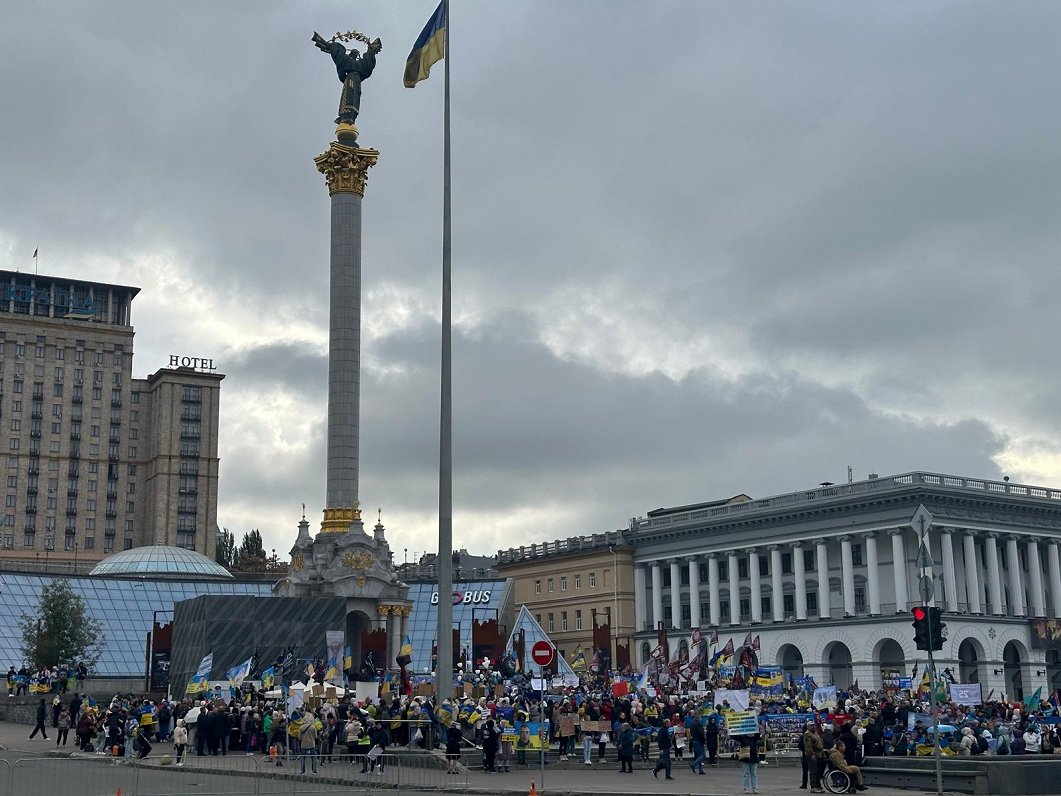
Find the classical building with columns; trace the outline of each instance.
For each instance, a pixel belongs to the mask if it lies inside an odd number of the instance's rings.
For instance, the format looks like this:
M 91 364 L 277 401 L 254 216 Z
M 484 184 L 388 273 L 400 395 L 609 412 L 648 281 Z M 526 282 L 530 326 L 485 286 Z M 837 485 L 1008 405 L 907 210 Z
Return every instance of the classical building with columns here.
M 934 604 L 943 608 L 947 642 L 935 659 L 961 682 L 980 682 L 985 691 L 1017 698 L 1042 686 L 1044 695 L 1061 686 L 1061 652 L 1032 637 L 1034 619 L 1061 619 L 1061 490 L 925 472 L 916 472 L 818 488 L 756 500 L 740 498 L 652 512 L 634 521 L 626 540 L 634 546 L 635 660 L 644 663 L 663 624 L 672 645 L 687 637 L 692 627 L 718 628 L 722 645 L 731 636 L 738 647 L 749 632 L 760 638 L 760 662 L 815 676 L 817 682 L 879 687 L 883 677 L 909 676 L 915 664 L 925 665 L 927 653 L 914 649 L 911 608 L 920 602 L 919 537 L 911 523 L 920 505 L 932 515 L 928 547 L 934 566 Z

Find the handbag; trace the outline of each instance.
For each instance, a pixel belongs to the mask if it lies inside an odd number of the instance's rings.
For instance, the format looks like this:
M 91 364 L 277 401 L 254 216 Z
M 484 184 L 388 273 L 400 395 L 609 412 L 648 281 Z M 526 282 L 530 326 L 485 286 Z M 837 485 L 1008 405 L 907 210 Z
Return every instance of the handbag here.
M 738 752 L 738 760 L 745 762 L 750 762 L 751 756 L 751 751 L 750 746 L 741 746 Z

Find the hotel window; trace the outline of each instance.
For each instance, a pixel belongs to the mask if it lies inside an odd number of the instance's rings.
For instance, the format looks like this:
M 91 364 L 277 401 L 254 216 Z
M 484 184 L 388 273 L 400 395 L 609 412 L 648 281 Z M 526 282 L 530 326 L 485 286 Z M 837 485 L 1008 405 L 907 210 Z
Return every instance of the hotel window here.
M 672 618 L 672 610 L 670 606 L 664 607 L 664 623 L 666 627 L 673 627 Z
M 851 546 L 852 554 L 852 561 L 854 566 L 860 566 L 863 564 L 862 549 L 862 544 L 854 544 Z
M 792 574 L 793 570 L 793 560 L 791 552 L 784 552 L 781 557 L 782 569 L 782 574 Z
M 806 572 L 815 571 L 816 561 L 814 550 L 803 550 L 804 564 L 804 568 Z
M 589 572 L 589 588 L 596 588 L 596 572 Z
M 581 587 L 581 575 L 577 573 L 574 577 L 574 589 L 578 591 Z
M 582 613 L 581 609 L 575 609 L 575 630 L 578 631 L 582 630 Z
M 555 632 L 554 613 L 547 613 L 547 628 L 548 632 Z
M 731 618 L 730 615 L 730 604 L 727 602 L 720 602 L 720 622 L 729 622 Z
M 724 581 L 728 580 L 728 561 L 720 560 L 718 568 L 719 574 L 719 580 Z
M 738 559 L 738 576 L 741 580 L 748 577 L 748 559 L 744 558 Z
M 688 625 L 691 621 L 691 606 L 688 604 L 682 604 L 681 609 L 682 619 L 683 625 Z
M 740 617 L 750 616 L 750 601 L 746 598 L 742 598 L 739 602 Z
M 566 576 L 562 576 L 560 579 L 560 590 L 565 593 L 568 589 L 568 580 Z
M 759 562 L 760 574 L 763 578 L 769 576 L 769 571 L 770 557 L 765 555 L 759 557 Z
M 809 612 L 817 611 L 818 607 L 817 593 L 813 592 L 807 593 L 807 606 Z
M 855 602 L 855 609 L 857 613 L 863 613 L 866 609 L 866 593 L 864 587 L 856 587 L 854 592 Z
M 547 591 L 550 593 L 554 592 L 554 578 L 547 578 Z
M 568 611 L 561 611 L 561 631 L 568 631 Z
M 790 615 L 794 613 L 794 595 L 788 594 L 783 596 L 783 610 L 785 615 Z
M 535 579 L 535 594 L 542 594 L 542 584 L 540 579 Z
M 687 567 L 681 567 L 679 577 L 680 585 L 685 586 L 689 585 L 689 571 Z M 607 585 L 607 571 L 605 571 L 605 579 L 606 577 L 605 585 Z

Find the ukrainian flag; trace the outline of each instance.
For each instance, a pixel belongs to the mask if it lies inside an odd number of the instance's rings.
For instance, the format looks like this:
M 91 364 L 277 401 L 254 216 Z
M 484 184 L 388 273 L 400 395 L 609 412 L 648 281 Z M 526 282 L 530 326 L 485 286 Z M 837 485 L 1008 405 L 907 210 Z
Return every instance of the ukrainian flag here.
M 421 32 L 408 56 L 404 76 L 404 87 L 413 88 L 417 83 L 428 78 L 431 66 L 445 57 L 445 36 L 447 24 L 447 0 L 441 0 L 439 5 Z

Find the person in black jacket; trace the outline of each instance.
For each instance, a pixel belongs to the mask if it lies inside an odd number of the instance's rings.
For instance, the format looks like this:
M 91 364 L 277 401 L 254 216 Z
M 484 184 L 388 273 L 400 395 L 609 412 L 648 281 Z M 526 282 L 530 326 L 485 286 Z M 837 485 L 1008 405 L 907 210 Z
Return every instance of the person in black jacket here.
M 671 775 L 672 770 L 671 765 L 671 752 L 672 740 L 670 728 L 671 724 L 669 720 L 665 720 L 657 735 L 657 743 L 659 754 L 653 772 L 653 776 L 658 779 L 658 772 L 665 769 L 666 779 L 674 779 Z
M 719 733 L 719 729 L 716 717 L 713 715 L 709 717 L 708 722 L 704 730 L 709 763 L 713 768 L 718 766 L 717 760 Z
M 492 719 L 487 719 L 482 730 L 483 760 L 483 765 L 484 771 L 496 773 L 496 763 L 495 763 L 500 737 L 495 727 Z
M 41 698 L 36 710 L 36 725 L 28 739 L 33 739 L 39 731 L 45 741 L 47 740 L 46 727 L 47 710 L 45 700 Z
M 860 766 L 862 762 L 862 754 L 861 747 L 854 732 L 854 726 L 852 722 L 844 725 L 837 740 L 843 742 L 845 746 L 844 755 L 845 760 L 849 766 Z

